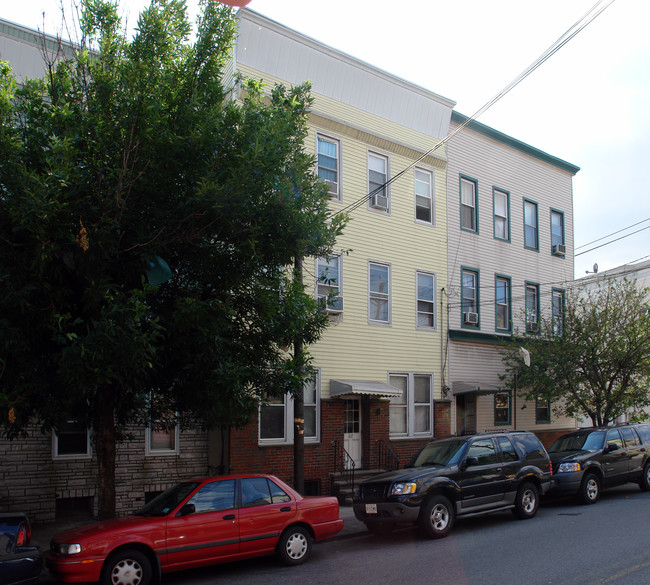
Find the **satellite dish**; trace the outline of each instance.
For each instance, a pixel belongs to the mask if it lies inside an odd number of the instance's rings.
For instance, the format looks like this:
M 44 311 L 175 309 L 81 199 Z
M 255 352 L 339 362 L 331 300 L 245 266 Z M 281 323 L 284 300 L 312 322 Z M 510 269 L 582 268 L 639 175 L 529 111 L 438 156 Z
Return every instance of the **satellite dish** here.
M 593 271 L 594 273 L 598 273 L 598 264 L 596 263 L 594 263 L 593 267 Z

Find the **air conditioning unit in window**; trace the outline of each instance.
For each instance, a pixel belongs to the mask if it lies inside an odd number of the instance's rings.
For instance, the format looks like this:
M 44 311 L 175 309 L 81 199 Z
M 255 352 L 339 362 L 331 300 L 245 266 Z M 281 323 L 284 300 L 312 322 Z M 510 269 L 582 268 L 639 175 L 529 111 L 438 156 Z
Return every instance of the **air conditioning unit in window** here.
M 327 180 L 323 181 L 327 184 L 329 192 L 330 197 L 338 198 L 338 183 L 331 181 Z
M 327 313 L 332 314 L 341 314 L 343 311 L 344 305 L 342 296 L 335 296 L 329 297 L 326 295 L 319 295 L 318 298 L 319 303 L 322 303 L 324 309 Z
M 566 246 L 563 244 L 557 244 L 552 246 L 552 254 L 558 256 L 565 256 L 566 252 Z
M 375 194 L 370 197 L 370 207 L 386 211 L 388 210 L 388 196 L 380 194 Z
M 477 325 L 479 316 L 478 313 L 474 312 L 464 312 L 463 315 L 463 320 L 465 324 Z

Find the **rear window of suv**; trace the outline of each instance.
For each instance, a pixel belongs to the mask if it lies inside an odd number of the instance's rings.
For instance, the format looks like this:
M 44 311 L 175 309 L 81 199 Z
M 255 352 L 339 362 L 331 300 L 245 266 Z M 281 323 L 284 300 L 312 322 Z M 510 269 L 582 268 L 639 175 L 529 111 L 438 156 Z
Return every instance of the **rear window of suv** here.
M 635 427 L 638 432 L 643 440 L 644 443 L 649 444 L 650 444 L 650 426 L 646 425 L 640 425 L 636 427 Z
M 519 452 L 523 454 L 524 460 L 530 460 L 545 459 L 548 457 L 543 446 L 537 437 L 531 434 L 517 434 L 512 436 L 512 438 Z

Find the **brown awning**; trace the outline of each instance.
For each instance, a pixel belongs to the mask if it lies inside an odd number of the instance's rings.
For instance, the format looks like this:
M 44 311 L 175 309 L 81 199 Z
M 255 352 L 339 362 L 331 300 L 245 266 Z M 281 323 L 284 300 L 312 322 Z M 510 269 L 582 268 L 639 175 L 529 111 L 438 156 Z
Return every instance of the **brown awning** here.
M 470 394 L 492 394 L 503 391 L 503 389 L 489 384 L 471 381 L 453 381 L 451 389 L 451 394 L 455 396 Z
M 330 396 L 332 397 L 361 395 L 382 397 L 386 398 L 402 396 L 402 391 L 388 384 L 377 381 L 357 380 L 336 380 L 330 379 Z

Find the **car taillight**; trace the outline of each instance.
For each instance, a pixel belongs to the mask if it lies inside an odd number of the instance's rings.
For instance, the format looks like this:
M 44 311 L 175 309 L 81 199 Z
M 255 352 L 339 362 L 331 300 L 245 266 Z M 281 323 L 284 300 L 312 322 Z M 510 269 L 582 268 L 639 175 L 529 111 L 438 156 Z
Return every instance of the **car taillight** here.
M 22 524 L 18 527 L 16 546 L 25 546 L 29 541 L 29 534 L 27 528 Z
M 549 461 L 549 465 L 550 473 L 551 477 L 553 474 L 553 466 L 552 461 Z

